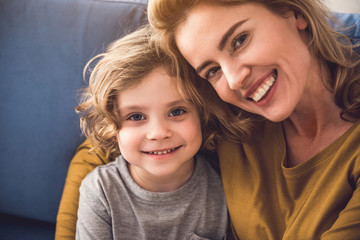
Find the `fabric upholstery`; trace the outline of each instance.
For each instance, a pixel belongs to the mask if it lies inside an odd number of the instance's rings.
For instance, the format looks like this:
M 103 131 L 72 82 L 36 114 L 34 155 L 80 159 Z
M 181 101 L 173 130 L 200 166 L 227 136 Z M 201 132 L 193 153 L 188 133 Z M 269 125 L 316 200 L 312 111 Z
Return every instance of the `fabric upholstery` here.
M 84 86 L 82 71 L 85 64 L 91 57 L 104 50 L 107 44 L 147 21 L 145 14 L 146 1 L 137 0 L 129 1 L 63 0 L 1 0 L 0 5 L 0 43 L 1 47 L 0 62 L 0 107 L 1 111 L 0 122 L 0 193 L 0 213 L 9 214 L 51 222 L 55 222 L 58 207 L 69 163 L 77 147 L 83 140 L 80 135 L 79 120 L 74 108 L 77 104 L 77 91 Z

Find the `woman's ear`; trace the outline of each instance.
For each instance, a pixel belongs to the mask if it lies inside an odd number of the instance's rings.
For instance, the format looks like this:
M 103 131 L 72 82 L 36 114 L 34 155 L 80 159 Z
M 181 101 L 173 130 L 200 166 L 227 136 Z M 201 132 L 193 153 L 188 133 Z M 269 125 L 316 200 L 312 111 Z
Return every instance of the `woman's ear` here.
M 303 14 L 296 12 L 295 13 L 296 25 L 299 31 L 300 30 L 304 30 L 308 27 L 308 23 L 304 16 L 303 15 Z

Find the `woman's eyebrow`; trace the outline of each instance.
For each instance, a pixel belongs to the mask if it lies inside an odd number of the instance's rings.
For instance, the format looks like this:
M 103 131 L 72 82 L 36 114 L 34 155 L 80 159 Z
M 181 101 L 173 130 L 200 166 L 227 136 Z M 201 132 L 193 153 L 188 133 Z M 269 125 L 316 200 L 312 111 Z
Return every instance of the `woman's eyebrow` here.
M 212 61 L 208 61 L 210 60 L 206 61 L 196 68 L 196 71 L 199 76 L 201 72 L 204 68 L 205 68 L 212 63 Z
M 229 38 L 234 32 L 237 28 L 247 21 L 249 20 L 247 19 L 246 19 L 238 22 L 233 25 L 226 31 L 221 40 L 218 46 L 218 48 L 221 52 L 224 49 L 225 45 Z M 206 61 L 199 66 L 196 69 L 197 74 L 199 74 L 200 76 L 201 71 L 213 62 L 209 61 Z
M 227 30 L 223 36 L 218 46 L 218 48 L 221 52 L 224 49 L 225 45 L 228 40 L 228 39 L 234 32 L 237 28 L 247 21 L 249 20 L 247 19 L 243 20 L 242 20 L 236 23 Z

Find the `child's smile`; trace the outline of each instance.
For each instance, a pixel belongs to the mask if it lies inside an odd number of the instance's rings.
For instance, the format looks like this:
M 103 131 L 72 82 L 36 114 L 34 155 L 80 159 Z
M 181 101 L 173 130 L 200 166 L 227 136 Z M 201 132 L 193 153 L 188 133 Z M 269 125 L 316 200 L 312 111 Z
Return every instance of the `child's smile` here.
M 166 182 L 181 179 L 185 182 L 191 175 L 194 167 L 193 158 L 201 146 L 202 140 L 201 128 L 199 116 L 195 107 L 183 99 L 179 92 L 174 85 L 174 79 L 169 76 L 162 67 L 156 69 L 143 79 L 140 84 L 129 89 L 119 93 L 118 100 L 118 105 L 121 121 L 121 127 L 117 136 L 120 149 L 122 155 L 129 163 L 130 172 L 135 181 L 141 186 L 145 188 L 152 182 Z M 174 182 L 174 186 L 180 184 Z M 144 185 L 143 182 L 150 183 Z

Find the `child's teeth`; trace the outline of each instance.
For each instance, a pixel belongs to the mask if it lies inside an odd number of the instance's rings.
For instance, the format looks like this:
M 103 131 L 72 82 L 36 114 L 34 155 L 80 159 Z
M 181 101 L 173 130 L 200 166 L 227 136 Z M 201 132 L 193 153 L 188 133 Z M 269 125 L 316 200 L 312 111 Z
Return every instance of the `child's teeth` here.
M 160 155 L 168 153 L 176 149 L 174 148 L 172 149 L 167 150 L 163 151 L 155 152 L 150 152 L 151 154 Z

